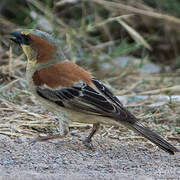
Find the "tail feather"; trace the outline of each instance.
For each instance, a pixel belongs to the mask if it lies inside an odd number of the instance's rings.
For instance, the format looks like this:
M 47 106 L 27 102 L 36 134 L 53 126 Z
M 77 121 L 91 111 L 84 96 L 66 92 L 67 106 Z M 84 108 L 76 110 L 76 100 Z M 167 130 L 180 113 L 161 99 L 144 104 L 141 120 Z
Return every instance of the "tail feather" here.
M 179 152 L 179 150 L 173 146 L 161 137 L 152 131 L 151 130 L 140 123 L 136 121 L 137 122 L 131 123 L 131 127 L 134 129 L 146 138 L 158 146 L 158 147 L 167 152 L 170 154 L 174 155 L 175 152 Z

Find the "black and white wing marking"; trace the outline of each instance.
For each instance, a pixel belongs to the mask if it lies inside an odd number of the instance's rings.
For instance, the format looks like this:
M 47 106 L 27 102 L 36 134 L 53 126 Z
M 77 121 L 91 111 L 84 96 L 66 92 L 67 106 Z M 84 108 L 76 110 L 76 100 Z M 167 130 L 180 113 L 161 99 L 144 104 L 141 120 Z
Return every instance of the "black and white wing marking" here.
M 94 114 L 107 117 L 116 117 L 121 115 L 125 121 L 126 117 L 127 119 L 127 114 L 123 109 L 120 101 L 109 91 L 107 87 L 105 87 L 101 82 L 101 84 L 93 78 L 93 83 L 94 83 L 98 90 L 96 90 L 87 84 L 82 82 L 80 87 L 79 85 L 66 88 L 63 88 L 54 90 L 47 88 L 41 87 L 37 87 L 37 93 L 42 97 L 49 100 L 50 101 L 55 103 L 60 106 L 67 108 L 72 109 L 76 111 L 82 112 L 90 114 Z
M 116 104 L 117 106 L 122 107 L 123 105 L 117 97 L 107 88 L 104 84 L 97 80 L 93 78 L 92 77 L 92 81 L 99 91 L 112 101 L 112 102 Z

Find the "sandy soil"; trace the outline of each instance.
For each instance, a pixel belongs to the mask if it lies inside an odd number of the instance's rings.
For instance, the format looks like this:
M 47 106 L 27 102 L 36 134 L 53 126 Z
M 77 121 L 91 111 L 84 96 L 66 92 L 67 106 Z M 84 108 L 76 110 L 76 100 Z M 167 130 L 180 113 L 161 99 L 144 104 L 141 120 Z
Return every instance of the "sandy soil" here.
M 0 135 L 0 179 L 6 180 L 7 179 L 38 179 L 52 179 L 56 180 L 63 179 L 114 179 L 144 179 L 148 180 L 153 179 L 180 179 L 180 152 L 173 156 L 166 153 L 160 150 L 148 142 L 121 142 L 121 141 L 98 135 L 94 136 L 94 149 L 92 150 L 87 149 L 82 143 L 82 139 L 87 133 L 78 131 L 80 136 L 69 136 L 63 139 L 51 140 L 44 142 L 38 142 L 34 145 L 31 145 L 27 142 L 31 141 L 27 138 L 23 137 L 12 139 L 4 135 Z

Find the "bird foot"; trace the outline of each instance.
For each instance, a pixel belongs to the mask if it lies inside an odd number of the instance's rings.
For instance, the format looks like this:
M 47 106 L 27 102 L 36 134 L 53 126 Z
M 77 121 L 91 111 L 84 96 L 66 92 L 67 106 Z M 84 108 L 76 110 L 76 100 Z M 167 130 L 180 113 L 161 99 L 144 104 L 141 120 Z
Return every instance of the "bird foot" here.
M 77 137 L 82 137 L 75 131 L 73 131 L 69 133 L 71 134 L 69 135 Z
M 39 137 L 35 138 L 31 141 L 30 140 L 29 145 L 34 145 L 36 142 L 40 142 L 54 139 L 62 138 L 62 136 L 58 135 L 51 135 L 43 136 L 39 135 Z
M 83 139 L 83 143 L 87 148 L 92 150 L 93 149 L 93 145 L 91 141 L 91 139 L 87 138 L 86 137 L 84 141 Z

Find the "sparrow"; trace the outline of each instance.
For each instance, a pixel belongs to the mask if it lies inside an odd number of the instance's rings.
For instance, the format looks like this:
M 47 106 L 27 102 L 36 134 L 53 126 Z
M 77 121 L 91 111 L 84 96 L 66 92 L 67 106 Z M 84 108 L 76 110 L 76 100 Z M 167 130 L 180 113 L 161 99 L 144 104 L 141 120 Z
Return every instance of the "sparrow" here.
M 26 76 L 30 91 L 34 94 L 38 101 L 44 105 L 48 111 L 52 111 L 57 115 L 59 124 L 59 137 L 63 137 L 69 133 L 69 123 L 73 122 L 93 124 L 92 130 L 83 142 L 88 147 L 92 147 L 91 139 L 99 128 L 100 124 L 106 124 L 116 126 L 124 125 L 130 129 L 135 131 L 155 144 L 160 148 L 170 154 L 180 151 L 161 137 L 138 121 L 138 119 L 126 108 L 123 105 L 117 97 L 101 82 L 95 78 L 92 74 L 81 67 L 68 60 L 59 46 L 58 40 L 48 33 L 33 29 L 27 29 L 14 32 L 11 33 L 11 40 L 21 46 L 27 58 Z M 52 137 L 46 138 L 40 137 L 39 141 L 56 137 L 52 136 Z

